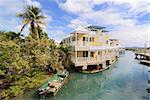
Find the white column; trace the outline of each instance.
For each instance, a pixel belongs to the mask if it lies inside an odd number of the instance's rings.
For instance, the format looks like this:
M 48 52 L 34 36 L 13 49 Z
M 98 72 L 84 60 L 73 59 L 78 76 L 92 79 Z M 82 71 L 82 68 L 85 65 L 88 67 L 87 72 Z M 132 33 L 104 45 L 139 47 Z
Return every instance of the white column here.
M 75 33 L 75 62 L 77 62 L 77 53 L 76 49 L 77 43 L 77 33 Z

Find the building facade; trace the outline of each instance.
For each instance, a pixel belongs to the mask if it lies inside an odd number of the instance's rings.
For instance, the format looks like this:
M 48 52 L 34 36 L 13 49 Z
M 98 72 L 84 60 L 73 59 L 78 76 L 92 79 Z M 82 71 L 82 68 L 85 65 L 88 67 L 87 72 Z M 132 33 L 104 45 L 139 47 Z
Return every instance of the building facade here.
M 95 71 L 97 72 L 107 68 L 112 64 L 117 61 L 117 60 L 119 56 L 119 40 L 115 39 L 110 39 L 110 37 L 107 32 L 107 31 L 102 30 L 104 29 L 104 27 L 92 26 L 88 26 L 90 27 L 82 28 L 77 28 L 75 31 L 71 32 L 69 36 L 65 38 L 61 41 L 61 44 L 65 46 L 65 45 L 69 45 L 72 46 L 72 55 L 71 59 L 76 69 L 80 71 L 85 71 L 90 72 Z

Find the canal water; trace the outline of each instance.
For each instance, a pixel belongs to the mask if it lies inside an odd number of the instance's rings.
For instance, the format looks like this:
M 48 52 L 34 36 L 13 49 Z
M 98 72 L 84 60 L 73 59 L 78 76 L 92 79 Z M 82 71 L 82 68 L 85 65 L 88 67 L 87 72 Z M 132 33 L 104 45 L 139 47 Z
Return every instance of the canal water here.
M 134 59 L 135 55 L 131 52 L 126 52 L 125 54 L 120 57 L 119 61 L 115 63 L 107 70 L 106 71 L 94 74 L 87 74 L 75 73 L 75 72 L 70 74 L 68 82 L 61 89 L 55 97 L 47 97 L 44 99 L 49 100 L 149 100 L 149 95 L 146 90 L 147 87 L 148 89 L 148 81 L 149 77 L 148 76 L 150 73 L 148 71 L 150 67 L 148 67 L 144 65 L 139 64 L 137 60 Z M 40 100 L 36 90 L 33 90 L 33 91 L 26 93 L 23 95 L 19 97 L 15 98 L 15 100 Z

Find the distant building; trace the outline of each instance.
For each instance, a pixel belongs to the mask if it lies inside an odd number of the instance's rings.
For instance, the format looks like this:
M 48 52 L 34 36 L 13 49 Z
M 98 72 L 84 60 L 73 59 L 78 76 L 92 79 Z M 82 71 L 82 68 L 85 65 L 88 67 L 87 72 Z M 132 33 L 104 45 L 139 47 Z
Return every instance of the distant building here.
M 83 28 L 82 27 L 78 28 L 72 32 L 71 32 L 69 36 L 63 39 L 61 42 L 62 45 L 69 45 L 73 47 L 72 52 L 73 52 L 72 55 L 71 59 L 74 64 L 75 68 L 80 71 L 86 72 L 90 72 L 94 71 L 97 72 L 102 70 L 108 68 L 108 66 L 117 61 L 117 60 L 119 56 L 119 40 L 117 39 L 110 39 L 110 37 L 107 33 L 107 31 L 104 31 L 104 28 L 106 27 L 90 26 L 89 27 Z

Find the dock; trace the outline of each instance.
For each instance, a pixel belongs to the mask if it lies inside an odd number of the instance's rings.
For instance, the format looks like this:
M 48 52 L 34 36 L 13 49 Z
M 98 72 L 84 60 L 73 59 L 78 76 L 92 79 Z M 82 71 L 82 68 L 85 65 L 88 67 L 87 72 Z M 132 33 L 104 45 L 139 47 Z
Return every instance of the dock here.
M 142 60 L 150 60 L 150 54 L 148 53 L 136 53 L 135 51 L 135 59 Z
M 149 48 L 147 49 L 142 49 L 140 50 L 141 49 L 138 50 L 133 51 L 135 52 L 135 59 L 139 60 L 140 63 L 146 65 L 150 67 L 150 49 Z

